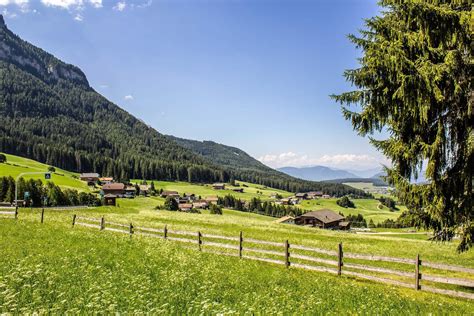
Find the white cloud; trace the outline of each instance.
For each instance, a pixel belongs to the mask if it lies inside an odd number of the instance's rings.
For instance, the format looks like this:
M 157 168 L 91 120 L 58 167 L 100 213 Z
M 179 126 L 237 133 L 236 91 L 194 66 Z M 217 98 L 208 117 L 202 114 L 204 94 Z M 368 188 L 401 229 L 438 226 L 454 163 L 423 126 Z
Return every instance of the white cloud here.
M 75 21 L 81 22 L 83 21 L 83 17 L 82 15 L 78 13 L 74 18 Z
M 2 14 L 4 17 L 11 18 L 16 18 L 17 16 L 17 14 L 13 12 L 11 12 L 7 9 L 6 8 L 2 10 Z
M 0 6 L 15 5 L 19 6 L 23 6 L 28 4 L 29 0 L 0 0 Z
M 125 9 L 127 5 L 128 4 L 124 1 L 119 1 L 113 8 L 114 10 L 121 11 L 125 10 Z
M 41 1 L 45 6 L 52 7 L 56 7 L 69 10 L 72 9 L 77 10 L 83 10 L 85 5 L 89 5 L 95 8 L 100 8 L 104 5 L 102 5 L 102 0 L 41 0 Z
M 275 154 L 268 154 L 261 157 L 258 160 L 267 165 L 274 168 L 278 168 L 288 166 L 301 167 L 303 166 L 320 165 L 338 168 L 371 168 L 379 166 L 381 164 L 389 164 L 389 161 L 383 157 L 376 157 L 364 154 L 365 155 L 348 154 L 324 155 L 320 157 L 311 157 L 305 154 L 298 154 L 290 151 L 285 153 Z
M 89 2 L 93 7 L 97 8 L 101 8 L 103 6 L 102 1 L 103 0 L 89 0 Z
M 128 101 L 134 100 L 134 97 L 131 95 L 127 95 L 123 98 Z

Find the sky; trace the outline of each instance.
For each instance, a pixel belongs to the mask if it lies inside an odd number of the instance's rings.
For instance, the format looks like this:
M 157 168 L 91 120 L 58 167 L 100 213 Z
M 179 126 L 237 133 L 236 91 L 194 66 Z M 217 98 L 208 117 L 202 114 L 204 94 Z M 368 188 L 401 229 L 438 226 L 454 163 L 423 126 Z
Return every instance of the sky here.
M 380 9 L 373 0 L 81 0 L 0 0 L 0 10 L 9 28 L 24 39 L 40 47 L 66 62 L 78 66 L 85 72 L 92 87 L 110 100 L 162 133 L 184 138 L 213 141 L 240 148 L 271 167 L 322 165 L 336 168 L 357 170 L 370 169 L 389 162 L 370 145 L 368 139 L 357 135 L 350 123 L 342 117 L 340 106 L 330 99 L 329 95 L 353 89 L 343 76 L 344 70 L 357 67 L 357 59 L 361 53 L 347 39 L 348 34 L 355 33 L 364 26 L 364 19 L 377 15 Z

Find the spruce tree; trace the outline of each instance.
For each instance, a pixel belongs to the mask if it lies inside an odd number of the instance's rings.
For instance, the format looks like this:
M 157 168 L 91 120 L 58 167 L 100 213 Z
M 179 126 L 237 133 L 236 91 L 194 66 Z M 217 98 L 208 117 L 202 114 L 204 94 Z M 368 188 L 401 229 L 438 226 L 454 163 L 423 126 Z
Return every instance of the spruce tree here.
M 473 190 L 474 151 L 474 118 L 472 78 L 473 74 L 473 34 L 470 24 L 472 1 L 464 0 L 451 1 L 443 0 L 432 1 L 424 0 L 381 0 L 382 12 L 379 16 L 366 20 L 366 27 L 359 36 L 349 35 L 350 40 L 364 53 L 359 60 L 360 68 L 345 71 L 345 77 L 356 89 L 333 97 L 343 105 L 343 114 L 352 124 L 355 130 L 362 136 L 369 135 L 373 145 L 392 161 L 392 167 L 387 169 L 387 180 L 397 187 L 400 201 L 423 219 L 422 226 L 434 230 L 434 239 L 444 241 L 452 239 L 457 233 L 461 236 L 457 251 L 464 251 L 472 247 L 474 231 Z M 427 184 L 414 184 L 412 180 L 418 177 L 426 165 Z M 357 109 L 348 109 L 349 105 L 356 105 Z

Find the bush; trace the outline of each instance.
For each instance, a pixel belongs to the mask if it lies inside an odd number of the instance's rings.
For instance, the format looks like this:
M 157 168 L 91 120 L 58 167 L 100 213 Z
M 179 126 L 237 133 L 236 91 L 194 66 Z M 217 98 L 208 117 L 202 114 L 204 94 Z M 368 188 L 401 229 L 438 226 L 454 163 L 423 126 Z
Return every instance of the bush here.
M 388 197 L 380 197 L 379 200 L 381 204 L 389 208 L 391 212 L 397 210 L 396 203 L 394 200 Z
M 48 171 L 52 173 L 56 172 L 56 170 L 54 166 L 49 166 L 48 169 Z
M 210 214 L 217 215 L 221 215 L 223 214 L 222 209 L 223 208 L 215 204 L 211 204 L 210 207 Z
M 165 201 L 164 206 L 165 209 L 171 211 L 177 211 L 179 209 L 178 202 L 173 198 L 169 196 L 168 196 Z
M 0 154 L 0 163 L 5 163 L 7 160 L 6 155 L 2 154 Z
M 345 208 L 355 208 L 355 206 L 353 202 L 347 196 L 343 196 L 343 197 L 339 199 L 336 201 L 337 205 L 338 205 Z

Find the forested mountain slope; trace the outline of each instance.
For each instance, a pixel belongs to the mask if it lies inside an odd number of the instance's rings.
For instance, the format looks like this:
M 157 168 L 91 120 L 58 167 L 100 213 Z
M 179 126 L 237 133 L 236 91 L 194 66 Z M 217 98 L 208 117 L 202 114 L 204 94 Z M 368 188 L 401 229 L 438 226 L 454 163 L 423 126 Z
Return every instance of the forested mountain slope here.
M 0 151 L 30 158 L 65 169 L 78 172 L 94 171 L 120 179 L 141 178 L 198 182 L 227 181 L 233 178 L 257 183 L 293 191 L 323 190 L 333 194 L 344 194 L 356 190 L 346 186 L 305 181 L 286 176 L 272 170 L 255 170 L 252 166 L 247 170 L 223 163 L 216 163 L 180 145 L 168 137 L 161 134 L 109 101 L 91 88 L 84 73 L 78 68 L 60 61 L 52 55 L 24 41 L 9 30 L 0 15 Z

